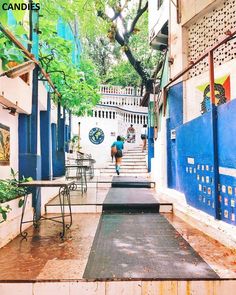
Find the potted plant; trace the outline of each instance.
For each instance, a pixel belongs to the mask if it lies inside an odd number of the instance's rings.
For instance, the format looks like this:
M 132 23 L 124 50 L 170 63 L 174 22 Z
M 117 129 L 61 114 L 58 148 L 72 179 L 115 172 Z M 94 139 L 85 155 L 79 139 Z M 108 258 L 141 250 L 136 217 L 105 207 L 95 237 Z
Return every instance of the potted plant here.
M 74 135 L 76 136 L 73 136 L 70 142 L 70 146 L 69 149 L 70 153 L 77 152 L 79 152 L 81 148 L 80 144 L 79 146 L 79 141 L 80 139 L 78 135 Z
M 10 201 L 25 195 L 25 191 L 23 187 L 18 187 L 18 183 L 32 180 L 32 177 L 26 178 L 23 177 L 20 181 L 16 178 L 18 173 L 15 173 L 13 169 L 11 169 L 11 179 L 1 180 L 0 181 L 0 223 L 1 223 L 7 220 L 7 216 L 11 209 L 10 205 L 6 203 Z M 23 203 L 23 199 L 19 199 L 19 207 L 21 207 Z

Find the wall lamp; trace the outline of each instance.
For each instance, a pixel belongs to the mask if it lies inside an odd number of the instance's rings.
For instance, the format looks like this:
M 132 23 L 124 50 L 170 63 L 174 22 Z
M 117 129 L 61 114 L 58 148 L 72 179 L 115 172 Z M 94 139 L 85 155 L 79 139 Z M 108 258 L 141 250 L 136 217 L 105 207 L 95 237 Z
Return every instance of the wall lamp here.
M 15 66 L 8 70 L 3 72 L 0 76 L 7 76 L 9 78 L 15 78 L 27 73 L 35 68 L 35 63 L 32 61 L 28 61 L 16 66 Z
M 15 116 L 16 114 L 17 109 L 13 107 L 3 107 L 4 110 L 9 110 L 9 114 Z

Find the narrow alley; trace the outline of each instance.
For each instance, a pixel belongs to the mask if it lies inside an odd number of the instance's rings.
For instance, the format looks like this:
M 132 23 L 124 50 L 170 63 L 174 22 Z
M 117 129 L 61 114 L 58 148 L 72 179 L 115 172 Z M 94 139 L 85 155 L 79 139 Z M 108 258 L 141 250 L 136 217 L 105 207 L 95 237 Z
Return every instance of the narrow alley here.
M 0 2 L 0 295 L 203 295 L 235 295 L 236 280 L 236 89 L 234 81 L 236 66 L 236 0 L 51 0 L 8 0 Z

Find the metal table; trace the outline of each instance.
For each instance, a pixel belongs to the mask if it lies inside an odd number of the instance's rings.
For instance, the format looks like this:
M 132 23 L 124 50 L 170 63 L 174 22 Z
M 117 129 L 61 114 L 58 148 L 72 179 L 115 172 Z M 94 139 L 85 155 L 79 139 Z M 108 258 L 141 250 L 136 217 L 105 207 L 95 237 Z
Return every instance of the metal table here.
M 71 178 L 73 178 L 73 176 L 70 176 L 70 170 L 72 169 L 76 169 L 76 174 L 75 176 L 76 180 L 76 186 L 79 182 L 81 186 L 81 189 L 82 193 L 87 191 L 87 181 L 86 172 L 89 168 L 89 166 L 88 165 L 70 164 L 69 165 L 65 165 L 65 169 L 66 171 L 65 176 L 66 174 L 66 179 L 68 180 Z
M 27 238 L 28 233 L 22 230 L 22 225 L 25 223 L 33 222 L 34 227 L 39 227 L 39 220 L 49 220 L 63 224 L 62 225 L 62 232 L 60 232 L 60 237 L 63 239 L 65 235 L 65 231 L 71 227 L 72 223 L 72 217 L 70 197 L 70 190 L 74 190 L 75 186 L 74 181 L 43 180 L 38 180 L 34 181 L 26 182 L 18 184 L 20 187 L 24 187 L 26 192 L 25 192 L 23 205 L 22 208 L 22 213 L 20 225 L 20 233 L 23 238 Z M 27 192 L 29 188 L 37 188 L 41 189 L 41 187 L 59 187 L 59 199 L 61 211 L 61 215 L 51 217 L 37 216 L 35 209 L 34 207 L 33 218 L 34 219 L 30 220 L 24 221 L 24 214 L 28 196 L 28 192 Z M 39 191 L 36 195 L 36 207 L 39 201 Z M 68 214 L 65 213 L 65 206 L 68 206 L 69 210 Z M 69 222 L 67 225 L 65 218 L 69 216 Z
M 90 178 L 91 180 L 94 176 L 94 165 L 96 162 L 94 159 L 90 158 L 76 158 L 75 161 L 76 161 L 78 165 L 83 165 L 81 166 L 85 165 L 88 166 L 88 170 L 86 171 L 89 171 Z

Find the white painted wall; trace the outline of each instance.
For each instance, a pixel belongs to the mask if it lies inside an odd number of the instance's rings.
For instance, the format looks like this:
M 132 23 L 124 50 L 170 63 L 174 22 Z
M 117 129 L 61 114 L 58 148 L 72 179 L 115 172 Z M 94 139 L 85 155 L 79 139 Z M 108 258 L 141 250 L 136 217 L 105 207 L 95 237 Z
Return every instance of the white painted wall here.
M 2 109 L 2 107 L 0 107 L 0 123 L 9 127 L 10 127 L 10 165 L 8 166 L 0 166 L 0 179 L 10 178 L 10 168 L 14 168 L 14 171 L 18 171 L 18 113 L 14 116 L 9 114 L 9 111 L 7 110 Z
M 38 139 L 37 154 L 40 155 L 41 155 L 41 144 L 40 127 L 40 111 L 46 111 L 47 109 L 47 90 L 45 86 L 42 81 L 39 81 L 38 90 L 38 133 L 37 135 Z
M 170 9 L 169 30 L 169 40 L 168 38 L 169 57 L 173 62 L 174 63 L 170 64 L 169 70 L 170 78 L 172 78 L 181 72 L 183 68 L 187 65 L 187 56 L 188 52 L 187 43 L 187 29 L 180 24 L 177 24 L 177 15 L 176 6 L 174 2 L 170 1 Z M 181 77 L 180 79 L 175 82 L 176 83 L 177 83 L 185 77 Z
M 216 7 L 224 2 L 225 1 L 219 0 L 182 0 L 180 1 L 181 7 L 181 21 L 183 25 L 190 22 L 191 23 L 195 21 L 199 18 L 202 17 L 202 11 L 206 12 L 211 11 Z
M 105 166 L 106 162 L 111 159 L 110 152 L 110 148 L 113 142 L 115 141 L 118 134 L 118 124 L 116 120 L 110 119 L 106 119 L 87 117 L 76 117 L 72 116 L 72 135 L 78 135 L 78 122 L 80 122 L 80 136 L 81 140 L 80 143 L 83 152 L 87 153 L 92 155 L 92 156 L 96 161 L 96 166 L 101 167 Z M 89 132 L 93 127 L 97 127 L 102 129 L 105 135 L 104 140 L 101 144 L 97 145 L 92 143 L 89 139 Z M 115 136 L 111 136 L 111 132 L 115 134 Z
M 22 79 L 18 77 L 13 79 L 2 76 L 4 77 L 0 77 L 0 95 L 7 99 L 10 103 L 17 106 L 21 111 L 27 114 L 31 113 L 32 102 L 31 101 L 32 93 L 32 89 L 31 85 L 26 84 Z
M 155 33 L 154 35 L 158 34 L 163 26 L 165 24 L 169 17 L 169 0 L 164 0 L 159 10 L 158 7 L 158 2 L 157 0 L 155 1 L 149 1 L 148 5 L 149 21 L 149 38 L 154 36 L 151 36 L 154 31 Z
M 152 166 L 151 174 L 152 180 L 156 182 L 156 186 L 159 188 L 166 188 L 167 186 L 167 163 L 166 134 L 166 117 L 162 117 L 161 122 L 161 129 L 158 133 L 157 139 L 154 143 L 154 157 L 151 161 L 151 168 Z
M 78 122 L 80 122 L 80 135 L 81 139 L 80 144 L 82 148 L 82 151 L 86 153 L 91 154 L 96 161 L 96 167 L 104 167 L 111 158 L 110 153 L 110 148 L 112 144 L 116 139 L 118 135 L 126 137 L 128 128 L 131 124 L 121 120 L 118 114 L 117 119 L 109 119 L 90 117 L 79 117 L 72 116 L 72 135 L 78 135 Z M 98 127 L 102 129 L 105 135 L 104 141 L 98 145 L 92 143 L 89 139 L 89 132 L 93 127 Z M 139 124 L 132 124 L 136 132 L 136 144 L 129 143 L 125 143 L 125 150 L 131 147 L 134 145 L 138 145 L 142 143 L 140 136 L 140 131 L 143 125 Z M 113 132 L 116 135 L 112 135 Z
M 47 90 L 43 82 L 41 81 L 39 81 L 38 90 L 39 107 L 39 110 L 46 111 L 47 109 Z

